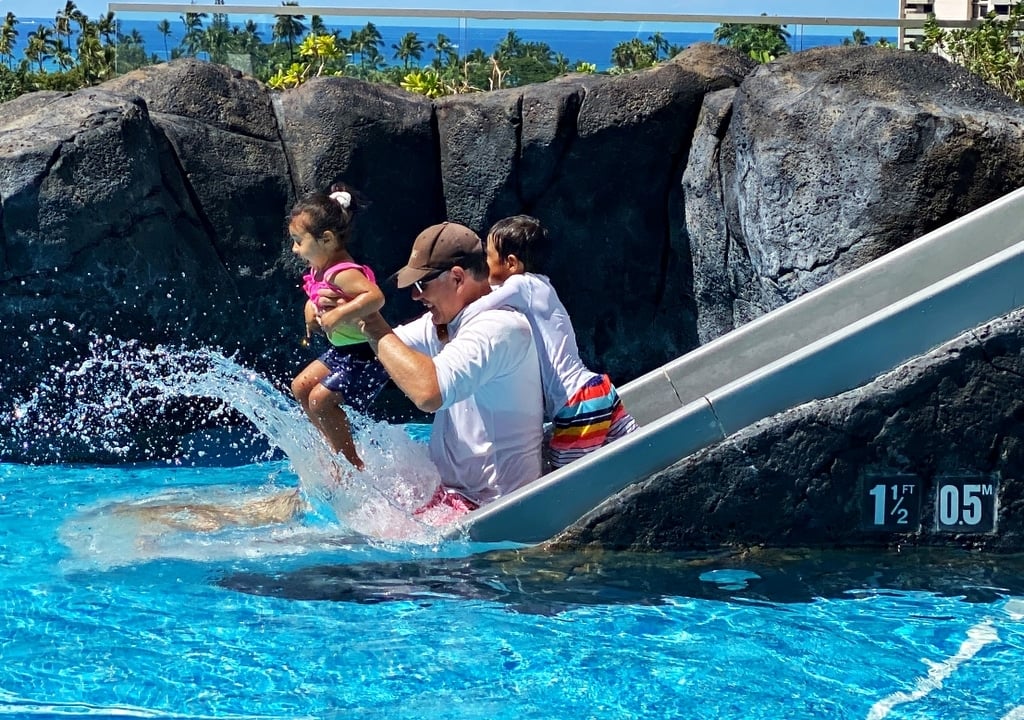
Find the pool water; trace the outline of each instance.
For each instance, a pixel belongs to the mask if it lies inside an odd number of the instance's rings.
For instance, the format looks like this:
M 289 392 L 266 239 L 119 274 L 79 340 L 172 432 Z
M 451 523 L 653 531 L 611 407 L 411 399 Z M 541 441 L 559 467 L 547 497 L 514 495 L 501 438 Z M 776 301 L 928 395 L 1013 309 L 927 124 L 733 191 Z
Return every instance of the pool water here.
M 573 552 L 449 541 L 410 514 L 436 484 L 422 445 L 426 429 L 359 421 L 358 442 L 369 470 L 362 479 L 339 469 L 295 406 L 263 380 L 216 353 L 132 355 L 119 346 L 114 357 L 99 355 L 83 367 L 59 370 L 62 381 L 80 378 L 90 387 L 67 395 L 89 399 L 69 416 L 55 416 L 42 396 L 16 408 L 13 437 L 28 448 L 97 448 L 114 457 L 127 450 L 125 412 L 177 392 L 225 403 L 249 421 L 255 443 L 222 438 L 163 463 L 0 465 L 0 715 L 19 717 L 503 719 L 622 718 L 935 718 L 1024 720 L 1024 559 L 908 549 L 886 554 L 761 550 L 742 553 L 648 554 Z M 311 507 L 275 520 L 223 522 L 196 507 L 242 508 L 298 489 Z
M 1024 604 L 1019 559 L 985 560 L 957 555 L 761 553 L 741 557 L 547 553 L 539 549 L 352 541 L 297 524 L 206 533 L 169 530 L 164 544 L 143 545 L 118 525 L 79 526 L 85 508 L 175 489 L 232 485 L 255 492 L 296 483 L 286 460 L 228 468 L 0 466 L 0 658 L 0 713 L 18 717 L 397 718 L 1024 718 Z

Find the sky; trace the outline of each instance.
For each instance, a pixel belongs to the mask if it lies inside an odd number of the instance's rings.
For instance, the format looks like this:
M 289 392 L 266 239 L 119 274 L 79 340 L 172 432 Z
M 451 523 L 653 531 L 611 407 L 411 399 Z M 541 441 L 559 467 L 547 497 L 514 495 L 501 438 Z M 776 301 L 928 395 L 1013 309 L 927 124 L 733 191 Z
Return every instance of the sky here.
M 897 17 L 898 0 L 861 0 L 851 9 L 844 9 L 837 12 L 823 12 L 822 0 L 731 0 L 727 3 L 713 0 L 459 0 L 360 0 L 355 2 L 338 0 L 299 0 L 300 6 L 312 8 L 341 7 L 444 9 L 484 9 L 548 11 L 756 15 L 763 13 L 780 16 L 890 18 Z M 51 17 L 65 5 L 65 0 L 0 0 L 0 15 L 12 12 L 19 17 Z M 76 0 L 77 8 L 93 19 L 106 12 L 109 4 L 107 0 Z M 280 0 L 228 0 L 228 4 L 280 7 Z M 213 4 L 212 0 L 204 0 L 195 4 Z

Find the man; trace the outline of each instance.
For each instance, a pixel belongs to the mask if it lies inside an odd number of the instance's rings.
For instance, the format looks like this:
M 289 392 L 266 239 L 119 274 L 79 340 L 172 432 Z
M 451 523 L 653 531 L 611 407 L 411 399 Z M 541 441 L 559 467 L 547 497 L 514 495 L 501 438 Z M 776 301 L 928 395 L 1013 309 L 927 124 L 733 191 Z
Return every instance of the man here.
M 470 228 L 454 223 L 443 223 L 427 228 L 415 239 L 408 263 L 393 276 L 399 288 L 413 287 L 412 297 L 424 304 L 429 311 L 417 320 L 393 330 L 379 314 L 368 317 L 361 326 L 380 361 L 398 387 L 423 411 L 435 413 L 429 448 L 431 458 L 440 472 L 442 483 L 429 503 L 417 513 L 430 513 L 429 522 L 443 523 L 536 479 L 541 473 L 543 402 L 538 358 L 529 321 L 512 309 L 474 309 L 473 302 L 490 292 L 485 251 L 482 241 Z

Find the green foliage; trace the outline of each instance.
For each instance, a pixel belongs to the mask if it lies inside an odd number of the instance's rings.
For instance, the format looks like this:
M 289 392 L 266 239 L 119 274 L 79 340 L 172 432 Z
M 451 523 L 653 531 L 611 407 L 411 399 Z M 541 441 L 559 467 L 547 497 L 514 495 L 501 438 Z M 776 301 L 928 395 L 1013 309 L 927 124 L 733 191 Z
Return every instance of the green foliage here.
M 408 69 L 410 62 L 413 60 L 419 61 L 422 57 L 424 50 L 424 44 L 415 32 L 407 32 L 400 40 L 397 44 L 393 44 L 392 47 L 395 51 L 393 58 L 402 60 L 403 68 Z
M 4 65 L 0 65 L 0 102 L 5 102 L 35 89 L 28 80 L 26 73 L 13 70 Z
M 403 77 L 400 86 L 407 91 L 423 95 L 427 97 L 434 98 L 448 94 L 445 89 L 444 83 L 438 71 L 431 66 L 423 69 L 410 72 Z
M 305 38 L 299 46 L 298 53 L 302 61 L 290 64 L 287 70 L 280 69 L 266 81 L 269 86 L 275 89 L 284 89 L 298 86 L 311 77 L 323 76 L 328 65 L 342 57 L 341 51 L 337 44 L 337 38 L 333 35 L 319 35 L 311 34 Z
M 870 38 L 859 27 L 851 33 L 851 38 L 844 38 L 842 44 L 845 46 L 852 46 L 850 45 L 862 46 L 870 44 Z
M 481 91 L 480 87 L 473 84 L 470 75 L 470 63 L 466 62 L 460 67 L 452 64 L 441 70 L 430 66 L 409 72 L 402 77 L 399 83 L 402 88 L 408 91 L 434 98 L 446 95 L 460 94 Z
M 381 34 L 372 22 L 346 36 L 328 30 L 320 16 L 312 15 L 307 28 L 306 16 L 295 10 L 277 15 L 268 39 L 262 38 L 254 20 L 233 26 L 227 13 L 186 12 L 155 24 L 163 47 L 148 50 L 138 30 L 120 35 L 113 11 L 91 20 L 78 10 L 73 0 L 67 0 L 52 24 L 40 23 L 29 35 L 19 36 L 18 19 L 9 11 L 0 26 L 0 101 L 38 89 L 70 90 L 97 84 L 114 76 L 167 58 L 194 57 L 241 68 L 276 89 L 291 88 L 317 75 L 342 75 L 399 86 L 432 97 L 449 94 L 504 88 L 545 81 L 569 72 L 598 73 L 596 64 L 574 60 L 553 50 L 547 43 L 526 41 L 512 29 L 489 53 L 477 47 L 465 53 L 444 33 L 425 43 L 416 32 L 408 32 L 390 48 L 393 64 L 388 63 Z M 645 42 L 635 37 L 614 47 L 609 72 L 623 72 L 649 67 L 680 51 L 656 31 Z M 180 44 L 170 46 L 174 26 L 185 29 Z M 20 39 L 25 50 L 21 61 L 15 63 L 14 48 Z M 282 0 L 282 7 L 298 8 L 299 0 Z M 225 0 L 214 0 L 214 5 L 223 5 Z
M 489 74 L 489 84 L 494 90 L 503 87 L 515 87 L 550 80 L 562 73 L 554 52 L 547 43 L 523 41 L 514 30 L 510 30 L 506 36 L 497 45 L 491 57 L 491 66 Z
M 611 58 L 613 63 L 613 71 L 624 72 L 651 67 L 657 62 L 658 49 L 653 44 L 645 43 L 638 38 L 634 38 L 628 41 L 620 43 L 613 47 Z
M 912 47 L 916 50 L 926 52 L 938 52 L 959 64 L 1019 102 L 1024 102 L 1024 60 L 1021 55 L 1020 37 L 1024 27 L 1024 5 L 1016 4 L 1011 6 L 1007 19 L 1001 19 L 993 12 L 989 13 L 977 27 L 948 30 L 939 27 L 934 14 L 930 14 L 925 24 L 923 40 Z
M 713 37 L 716 42 L 723 43 L 741 52 L 745 53 L 757 62 L 766 63 L 792 52 L 788 42 L 790 36 L 785 25 L 767 24 L 722 23 L 714 32 Z

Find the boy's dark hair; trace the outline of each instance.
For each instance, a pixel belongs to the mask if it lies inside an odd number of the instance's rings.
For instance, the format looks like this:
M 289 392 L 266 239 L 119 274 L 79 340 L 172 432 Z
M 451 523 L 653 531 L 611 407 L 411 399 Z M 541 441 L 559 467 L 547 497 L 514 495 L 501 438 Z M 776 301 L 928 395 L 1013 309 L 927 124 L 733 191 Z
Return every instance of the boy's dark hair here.
M 306 230 L 316 238 L 321 238 L 327 230 L 332 231 L 338 241 L 343 247 L 347 245 L 351 238 L 355 216 L 365 210 L 369 204 L 363 195 L 343 182 L 335 182 L 326 193 L 318 191 L 305 194 L 293 207 L 288 218 L 289 222 L 300 215 L 305 215 Z M 348 198 L 337 193 L 346 193 Z
M 485 251 L 481 250 L 481 252 L 465 257 L 460 265 L 465 270 L 476 280 L 482 280 L 487 278 L 489 274 Z
M 523 265 L 526 272 L 541 273 L 547 261 L 550 250 L 550 243 L 547 231 L 537 218 L 527 215 L 516 215 L 497 221 L 488 231 L 487 236 L 493 244 L 500 258 L 504 259 L 510 255 L 515 255 Z

